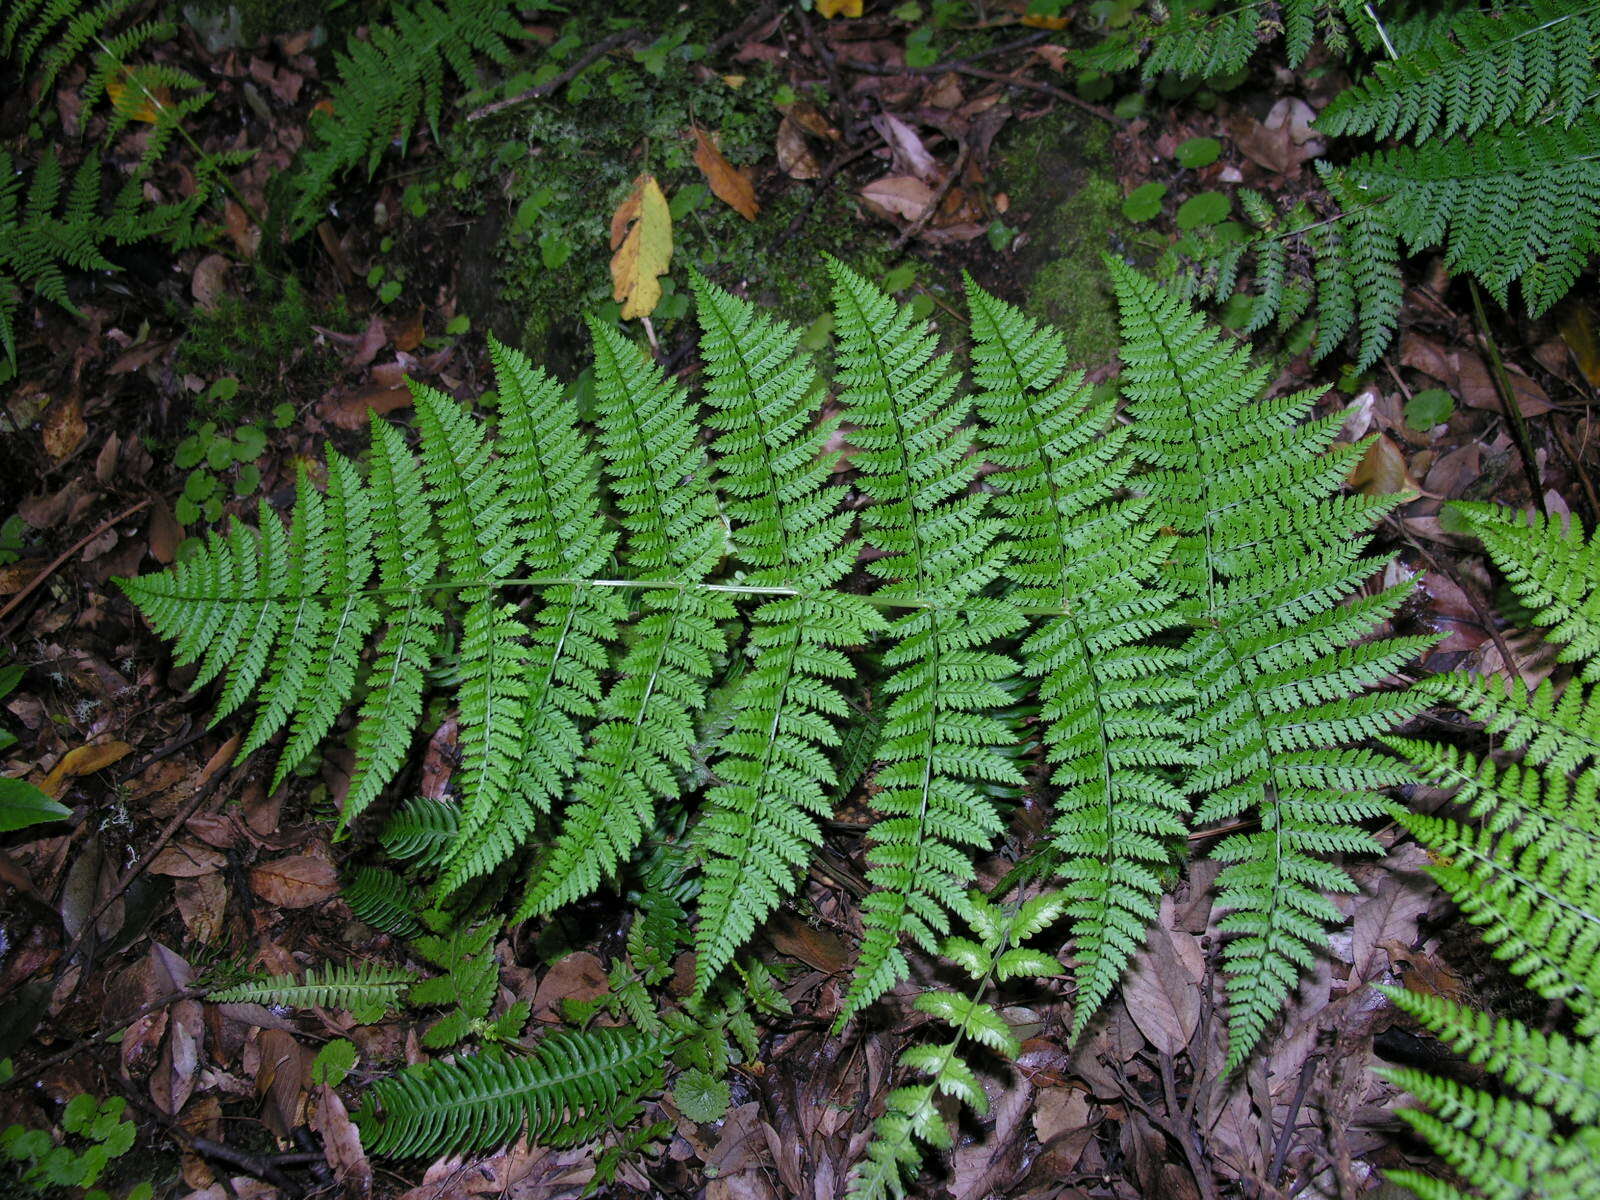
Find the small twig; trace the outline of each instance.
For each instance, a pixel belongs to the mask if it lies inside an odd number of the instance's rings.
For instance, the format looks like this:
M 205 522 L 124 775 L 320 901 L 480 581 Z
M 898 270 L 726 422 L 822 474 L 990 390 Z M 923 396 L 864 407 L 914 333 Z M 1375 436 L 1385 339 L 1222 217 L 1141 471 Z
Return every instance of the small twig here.
M 244 1152 L 220 1142 L 195 1135 L 131 1088 L 125 1085 L 121 1090 L 128 1101 L 158 1123 L 169 1136 L 198 1156 L 226 1164 L 254 1178 L 270 1184 L 288 1197 L 298 1197 L 305 1191 L 279 1168 L 325 1161 L 325 1155 L 295 1152 L 260 1155 Z
M 470 112 L 466 118 L 469 123 L 478 121 L 513 107 L 546 97 L 569 83 L 600 58 L 614 50 L 643 38 L 643 30 L 628 30 L 611 35 L 594 44 L 569 67 L 548 81 L 531 87 L 516 95 L 493 102 Z
M 61 554 L 34 577 L 0 609 L 0 622 L 14 611 L 40 586 L 74 555 L 107 530 L 153 503 L 154 497 L 147 498 L 104 521 Z M 10 636 L 12 630 L 6 629 L 3 636 Z
M 1503 362 L 1496 343 L 1491 335 L 1476 280 L 1468 278 L 1473 303 L 1478 339 L 1490 358 L 1491 371 L 1507 417 L 1511 424 L 1515 442 L 1533 498 L 1534 505 L 1541 515 L 1547 515 L 1542 484 L 1538 474 L 1537 462 L 1526 420 Z
M 1595 487 L 1580 452 L 1573 446 L 1567 433 L 1559 420 L 1552 420 L 1548 427 L 1552 429 L 1582 488 L 1589 507 L 1589 516 L 1591 524 L 1600 520 L 1600 500 L 1597 496 Z
M 827 191 L 832 180 L 843 168 L 873 152 L 885 142 L 878 138 L 830 160 L 817 180 L 809 199 L 791 221 L 784 234 L 786 241 L 795 238 L 806 223 L 816 204 Z
M 1177 1138 L 1204 1200 L 1215 1200 L 1216 1194 L 1214 1181 L 1194 1124 L 1180 1116 L 1184 1109 L 1177 1096 L 1172 1056 L 1163 1052 L 1158 1057 L 1165 1102 L 1172 1119 L 1169 1131 Z
M 1085 100 L 1063 89 L 1017 76 L 966 65 L 960 60 L 924 67 L 896 67 L 843 59 L 843 66 L 860 73 L 881 76 L 939 74 L 950 72 L 1033 91 L 1056 98 L 1119 128 L 1127 128 L 1128 122 L 1102 107 Z
M 922 233 L 941 207 L 959 178 L 965 171 L 971 156 L 971 144 L 963 139 L 960 143 L 956 162 L 921 215 L 898 235 L 891 245 L 891 254 L 899 255 L 908 243 Z
M 1268 1175 L 1268 1182 L 1274 1187 L 1280 1186 L 1293 1133 L 1298 1115 L 1321 1061 L 1321 1055 L 1311 1055 L 1304 1062 L 1296 1090 L 1289 1106 L 1283 1127 L 1280 1131 Z
M 152 766 L 208 736 L 213 731 L 210 727 L 202 726 L 182 734 L 177 738 L 151 752 L 147 757 L 140 759 L 122 771 L 122 779 L 132 781 Z
M 1423 558 L 1430 568 L 1438 571 L 1451 581 L 1467 599 L 1474 612 L 1499 651 L 1507 672 L 1513 672 L 1517 670 L 1509 645 L 1494 623 L 1491 613 L 1483 606 L 1473 590 L 1466 587 L 1455 571 L 1441 560 L 1434 557 L 1391 513 L 1382 519 L 1395 533 Z
M 846 145 L 855 145 L 857 127 L 847 91 L 838 68 L 838 59 L 823 44 L 804 9 L 796 6 L 793 11 L 803 33 L 817 58 L 821 61 L 828 76 L 833 92 L 837 98 L 843 124 L 843 135 Z
M 207 995 L 208 988 L 186 988 L 168 994 L 146 1004 L 125 1018 L 77 1041 L 73 1045 L 18 1072 L 0 1085 L 0 1090 L 17 1086 L 43 1074 L 53 1067 L 69 1061 L 88 1049 L 120 1033 L 144 1017 L 184 999 L 194 999 Z

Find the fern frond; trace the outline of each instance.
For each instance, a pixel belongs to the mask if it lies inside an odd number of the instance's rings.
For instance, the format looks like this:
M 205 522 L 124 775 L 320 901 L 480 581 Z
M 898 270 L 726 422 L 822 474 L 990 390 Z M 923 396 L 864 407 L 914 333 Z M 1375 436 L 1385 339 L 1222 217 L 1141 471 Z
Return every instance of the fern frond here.
M 1395 499 L 1333 496 L 1364 446 L 1329 449 L 1343 416 L 1303 424 L 1316 392 L 1258 401 L 1267 368 L 1251 368 L 1246 350 L 1228 346 L 1186 303 L 1112 259 L 1108 261 L 1122 314 L 1124 378 L 1138 453 L 1154 470 L 1139 481 L 1154 501 L 1153 514 L 1178 533 L 1171 572 L 1195 631 L 1183 647 L 1196 699 L 1183 710 L 1195 731 L 1197 759 L 1189 784 L 1201 797 L 1199 822 L 1249 818 L 1260 829 L 1223 838 L 1215 852 L 1227 865 L 1219 878 L 1229 995 L 1229 1068 L 1236 1067 L 1256 1044 L 1341 916 L 1322 893 L 1353 890 L 1353 883 L 1328 857 L 1373 849 L 1359 822 L 1385 810 L 1377 789 L 1403 781 L 1405 773 L 1371 752 L 1339 745 L 1372 737 L 1423 707 L 1420 697 L 1389 693 L 1351 695 L 1393 673 L 1432 639 L 1396 638 L 1349 647 L 1398 606 L 1401 588 L 1341 604 L 1383 564 L 1362 554 L 1362 535 Z
M 740 682 L 732 726 L 720 740 L 721 754 L 713 769 L 720 782 L 710 790 L 694 837 L 705 859 L 696 933 L 696 987 L 703 993 L 773 909 L 790 894 L 821 837 L 818 821 L 829 814 L 828 789 L 837 780 L 823 750 L 840 744 L 833 722 L 850 712 L 834 681 L 855 673 L 839 648 L 859 643 L 885 626 L 881 616 L 861 599 L 831 590 L 854 564 L 855 548 L 847 539 L 851 517 L 839 510 L 840 490 L 826 486 L 836 458 L 824 452 L 839 419 L 816 423 L 812 416 L 820 383 L 808 359 L 796 351 L 800 333 L 696 276 L 692 278 L 709 381 L 706 393 L 722 489 L 736 556 L 750 567 L 749 586 L 797 588 L 802 594 L 764 602 L 751 616 L 749 648 L 755 664 Z
M 973 929 L 979 939 L 954 938 L 946 943 L 945 955 L 966 971 L 975 984 L 972 995 L 933 989 L 917 997 L 915 1008 L 950 1027 L 953 1035 L 947 1043 L 915 1045 L 902 1053 L 899 1062 L 927 1078 L 927 1082 L 903 1086 L 888 1093 L 884 1114 L 876 1120 L 865 1157 L 853 1169 L 847 1194 L 850 1200 L 903 1200 L 921 1167 L 923 1145 L 949 1150 L 955 1139 L 937 1097 L 947 1095 L 982 1117 L 988 1110 L 988 1096 L 966 1059 L 968 1041 L 984 1046 L 1005 1062 L 1013 1061 L 1021 1051 L 1020 1042 L 999 1012 L 983 999 L 992 983 L 1015 977 L 1046 978 L 1061 972 L 1053 957 L 1020 946 L 1022 942 L 1057 921 L 1069 906 L 1064 897 L 1048 892 L 1003 910 L 975 892 L 969 899 Z
M 367 42 L 353 37 L 335 57 L 339 78 L 331 90 L 331 111 L 313 121 L 313 144 L 303 153 L 296 181 L 299 192 L 288 220 L 298 233 L 315 224 L 339 174 L 364 163 L 369 177 L 392 141 L 404 152 L 419 120 L 426 122 L 437 140 L 446 66 L 468 87 L 477 80 L 472 58 L 479 53 L 503 64 L 510 61 L 509 43 L 523 35 L 505 0 L 416 0 L 412 4 L 392 10 L 392 23 L 372 25 Z
M 519 1134 L 550 1144 L 576 1144 L 592 1139 L 638 1095 L 658 1085 L 666 1048 L 665 1040 L 625 1028 L 595 1028 L 584 1032 L 558 1031 L 546 1035 L 529 1055 L 516 1057 L 488 1051 L 449 1062 L 437 1061 L 408 1068 L 396 1076 L 379 1081 L 357 1117 L 369 1153 L 425 1158 L 445 1151 L 472 1152 L 507 1142 Z
M 1149 516 L 1150 502 L 1122 497 L 1133 466 L 1129 429 L 1113 421 L 1114 396 L 1097 397 L 1080 372 L 1067 374 L 1068 351 L 1060 338 L 967 280 L 977 404 L 987 456 L 1001 470 L 988 476 L 1012 552 L 1006 574 L 1019 585 L 1008 597 L 1021 607 L 1059 610 L 1063 615 L 1040 620 L 1021 648 L 1025 674 L 1036 678 L 1052 782 L 1059 787 L 1052 842 L 1076 941 L 1078 989 L 1073 1022 L 1076 1037 L 1108 997 L 1156 912 L 1162 886 L 1160 876 L 1186 832 L 1187 798 L 1170 770 L 1188 762 L 1188 732 L 1172 711 L 1190 693 L 1176 676 L 1178 653 L 1146 644 L 1149 637 L 1175 624 L 1174 597 L 1154 580 L 1172 545 Z
M 1348 43 L 1351 26 L 1363 20 L 1361 0 L 1245 0 L 1220 6 L 1212 0 L 1169 0 L 1150 6 L 1149 14 L 1136 14 L 1127 27 L 1106 40 L 1105 45 L 1075 56 L 1085 65 L 1108 72 L 1128 69 L 1142 62 L 1142 75 L 1147 79 L 1166 74 L 1195 79 L 1231 75 L 1243 69 L 1259 47 L 1282 36 L 1290 65 L 1299 65 L 1320 36 L 1329 47 L 1340 52 Z
M 1519 598 L 1536 613 L 1539 623 L 1551 627 L 1545 636 L 1563 646 L 1559 661 L 1577 663 L 1579 675 L 1585 682 L 1600 682 L 1600 537 L 1586 537 L 1576 520 L 1564 528 L 1560 520 L 1547 515 L 1524 514 L 1494 504 L 1459 502 L 1450 506 L 1472 533 L 1481 540 Z
M 839 354 L 840 403 L 849 424 L 860 490 L 873 501 L 861 517 L 862 540 L 882 554 L 866 568 L 883 582 L 877 595 L 928 605 L 892 621 L 884 664 L 893 672 L 882 687 L 890 697 L 878 753 L 876 807 L 882 815 L 869 830 L 868 879 L 873 888 L 861 905 L 865 936 L 854 977 L 840 1014 L 842 1024 L 907 975 L 902 937 L 935 954 L 950 912 L 963 912 L 972 851 L 988 844 L 1001 829 L 998 814 L 978 784 L 1020 784 L 1017 768 L 996 750 L 1013 738 L 993 713 L 1010 702 L 1002 683 L 1016 672 L 1007 656 L 985 648 L 1020 629 L 1023 620 L 1013 607 L 981 596 L 1002 569 L 1001 524 L 989 514 L 987 496 L 971 489 L 979 464 L 969 453 L 974 435 L 960 424 L 967 405 L 957 398 L 948 355 L 937 355 L 934 332 L 856 273 L 830 259 Z
M 380 868 L 361 867 L 351 882 L 342 889 L 341 895 L 358 919 L 375 928 L 397 937 L 410 938 L 421 932 L 423 927 L 414 914 L 422 908 L 422 895 L 394 872 Z
M 1594 95 L 1594 59 L 1600 51 L 1600 7 L 1587 0 L 1528 0 L 1521 6 L 1477 13 L 1469 9 L 1452 14 L 1447 35 L 1411 49 L 1395 60 L 1378 62 L 1370 75 L 1339 94 L 1317 118 L 1317 128 L 1334 135 L 1366 134 L 1378 139 L 1405 138 L 1420 143 L 1435 137 L 1468 136 L 1512 122 L 1531 125 L 1548 107 L 1562 124 L 1570 124 Z
M 1434 139 L 1419 147 L 1400 147 L 1360 157 L 1347 168 L 1348 178 L 1372 201 L 1381 202 L 1383 219 L 1414 251 L 1441 245 L 1448 270 L 1475 275 L 1504 307 L 1509 304 L 1510 285 L 1519 282 L 1529 313 L 1538 317 L 1568 291 L 1600 241 L 1600 108 L 1587 108 L 1569 125 L 1513 126 L 1467 138 Z
M 639 600 L 644 614 L 631 625 L 632 642 L 600 710 L 601 720 L 578 767 L 576 783 L 554 846 L 535 876 L 519 912 L 524 916 L 544 913 L 591 892 L 637 846 L 652 823 L 656 802 L 678 794 L 677 773 L 689 768 L 693 716 L 703 705 L 713 657 L 724 650 L 724 634 L 717 623 L 733 615 L 732 606 L 717 593 L 700 587 L 723 554 L 725 544 L 687 396 L 615 329 L 594 321 L 596 401 L 602 457 L 627 537 L 622 561 L 633 579 L 676 585 L 646 590 Z
M 374 964 L 356 964 L 344 966 L 326 966 L 320 972 L 314 968 L 308 970 L 303 981 L 292 975 L 271 976 L 248 981 L 210 993 L 207 998 L 212 1003 L 244 1003 L 301 1008 L 319 1007 L 349 1010 L 361 1024 L 371 1023 L 398 1007 L 415 976 L 405 969 Z
M 460 809 L 447 801 L 418 796 L 408 799 L 385 825 L 379 838 L 386 852 L 393 858 L 412 861 L 419 868 L 435 867 L 446 858 L 459 833 Z

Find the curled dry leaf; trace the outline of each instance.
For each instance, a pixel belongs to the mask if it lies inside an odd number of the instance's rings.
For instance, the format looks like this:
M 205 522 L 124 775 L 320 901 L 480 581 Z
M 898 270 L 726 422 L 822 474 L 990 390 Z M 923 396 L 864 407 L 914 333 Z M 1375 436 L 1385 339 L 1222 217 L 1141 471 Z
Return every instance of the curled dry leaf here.
M 823 167 L 811 149 L 801 125 L 792 115 L 785 115 L 780 123 L 776 140 L 776 152 L 780 169 L 791 178 L 797 180 L 812 180 L 821 176 Z
M 913 223 L 921 220 L 934 204 L 936 199 L 934 191 L 913 175 L 885 176 L 861 189 L 860 195 L 870 208 L 881 216 Z
M 193 998 L 176 1002 L 170 1009 L 166 1037 L 160 1060 L 150 1079 L 149 1088 L 152 1100 L 161 1110 L 171 1116 L 176 1116 L 188 1101 L 194 1090 L 204 1042 L 204 1024 L 202 1004 Z
M 362 1146 L 359 1131 L 351 1119 L 343 1102 L 333 1089 L 320 1084 L 315 1090 L 316 1111 L 312 1126 L 322 1137 L 326 1160 L 338 1183 L 350 1194 L 363 1198 L 371 1194 L 373 1178 L 372 1167 Z
M 67 752 L 49 773 L 39 787 L 51 798 L 58 798 L 69 778 L 91 774 L 117 762 L 131 752 L 133 747 L 118 740 L 94 745 L 79 746 Z
M 333 897 L 339 890 L 337 871 L 332 864 L 323 859 L 309 855 L 291 855 L 257 866 L 251 871 L 250 880 L 252 889 L 265 900 L 281 908 L 298 909 L 321 903 Z
M 59 400 L 50 406 L 46 414 L 41 434 L 42 442 L 46 451 L 54 461 L 61 462 L 76 450 L 87 434 L 87 427 L 82 416 L 81 405 L 76 396 L 70 396 Z
M 714 194 L 746 219 L 754 222 L 760 210 L 752 183 L 746 171 L 731 164 L 704 131 L 696 127 L 693 131 L 696 143 L 692 158 L 706 178 Z

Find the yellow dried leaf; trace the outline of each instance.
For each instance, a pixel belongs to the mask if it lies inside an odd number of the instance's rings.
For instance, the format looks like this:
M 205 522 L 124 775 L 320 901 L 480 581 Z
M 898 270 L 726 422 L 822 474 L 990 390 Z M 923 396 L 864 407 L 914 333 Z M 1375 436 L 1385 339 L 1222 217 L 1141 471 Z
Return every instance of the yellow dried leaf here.
M 848 18 L 859 18 L 863 11 L 863 0 L 817 0 L 816 9 L 819 15 L 827 19 L 831 19 L 842 16 Z
M 159 119 L 159 109 L 170 104 L 170 95 L 166 87 L 158 88 L 148 92 L 142 88 L 130 88 L 128 81 L 128 72 L 124 71 L 106 84 L 107 95 L 115 109 L 132 120 L 146 123 L 155 124 Z
M 80 746 L 68 751 L 57 763 L 40 785 L 42 791 L 52 798 L 59 797 L 67 778 L 94 773 L 120 760 L 133 750 L 126 742 L 112 741 L 102 744 Z
M 745 172 L 733 166 L 722 154 L 719 149 L 703 131 L 696 127 L 693 132 L 697 143 L 692 157 L 705 176 L 715 195 L 748 220 L 754 221 L 760 210 L 751 181 Z
M 653 175 L 641 175 L 636 181 L 634 189 L 613 214 L 611 226 L 611 245 L 614 252 L 610 264 L 614 287 L 614 299 L 622 303 L 621 318 L 632 319 L 647 316 L 653 312 L 661 297 L 659 278 L 668 268 L 672 252 L 671 221 L 667 199 Z

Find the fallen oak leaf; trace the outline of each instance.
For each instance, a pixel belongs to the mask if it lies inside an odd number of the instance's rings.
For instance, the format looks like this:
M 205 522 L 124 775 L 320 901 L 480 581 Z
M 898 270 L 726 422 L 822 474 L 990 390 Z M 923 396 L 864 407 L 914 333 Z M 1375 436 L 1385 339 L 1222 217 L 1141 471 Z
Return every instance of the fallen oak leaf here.
M 706 178 L 714 194 L 747 220 L 754 221 L 761 210 L 751 181 L 747 173 L 729 163 L 714 142 L 697 126 L 693 130 L 696 143 L 692 158 Z
M 611 225 L 611 246 L 614 252 L 610 265 L 614 286 L 614 299 L 622 304 L 620 316 L 625 320 L 649 316 L 660 301 L 661 289 L 658 277 L 666 271 L 672 254 L 671 216 L 667 200 L 655 178 L 646 174 L 638 177 L 633 190 L 614 213 Z

